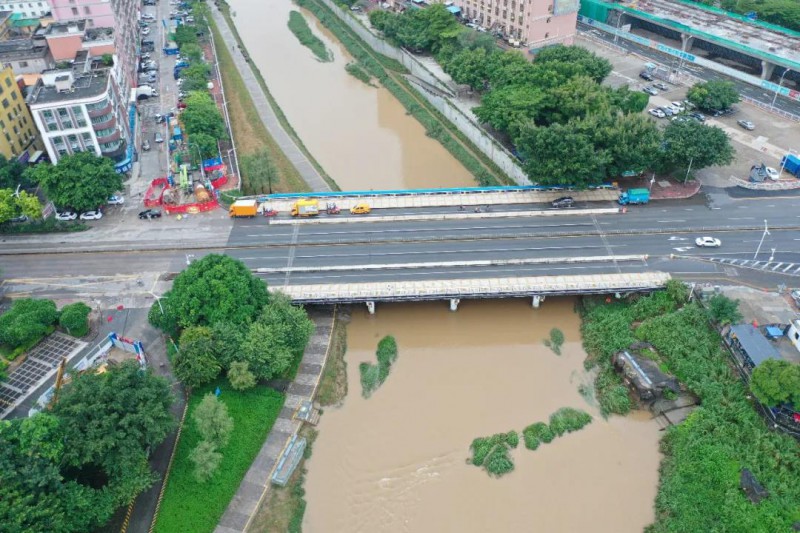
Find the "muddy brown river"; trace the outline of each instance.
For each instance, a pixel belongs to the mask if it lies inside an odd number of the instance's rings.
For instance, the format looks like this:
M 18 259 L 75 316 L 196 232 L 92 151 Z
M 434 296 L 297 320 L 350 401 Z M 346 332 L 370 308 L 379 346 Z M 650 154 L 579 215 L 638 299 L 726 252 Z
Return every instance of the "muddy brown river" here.
M 348 332 L 348 395 L 342 407 L 327 409 L 321 420 L 306 481 L 308 503 L 303 526 L 306 532 L 415 532 L 562 531 L 639 532 L 653 520 L 658 466 L 658 427 L 646 413 L 604 421 L 578 392 L 578 385 L 587 379 L 581 364 L 585 357 L 579 339 L 579 318 L 573 311 L 573 299 L 549 299 L 536 311 L 527 300 L 463 302 L 454 314 L 444 302 L 378 306 L 375 317 L 356 306 Z M 529 452 L 522 443 L 511 454 L 517 468 L 501 479 L 490 478 L 483 470 L 465 463 L 472 438 L 523 428 L 534 421 L 546 421 L 549 415 L 564 405 L 584 409 L 596 418 L 588 427 Z M 377 340 L 390 333 L 396 337 L 400 355 L 386 382 L 368 399 L 362 398 L 357 366 L 362 361 L 373 361 Z M 552 327 L 560 327 L 567 337 L 560 358 L 542 343 Z
M 319 62 L 308 48 L 301 45 L 287 27 L 290 10 L 301 10 L 289 0 L 230 0 L 236 26 L 254 62 L 260 70 L 271 92 L 302 141 L 326 171 L 343 190 L 389 189 L 476 186 L 473 176 L 436 141 L 426 136 L 424 129 L 387 90 L 368 86 L 347 73 L 344 66 L 353 59 L 312 14 L 304 13 L 312 31 L 333 51 L 334 61 L 327 63 Z

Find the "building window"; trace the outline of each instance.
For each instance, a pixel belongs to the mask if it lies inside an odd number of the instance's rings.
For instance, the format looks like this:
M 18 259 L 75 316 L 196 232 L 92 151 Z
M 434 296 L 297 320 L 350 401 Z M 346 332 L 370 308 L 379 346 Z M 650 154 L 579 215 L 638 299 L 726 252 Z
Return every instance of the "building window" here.
M 11 78 L 6 78 L 5 81 L 5 83 L 7 87 L 11 87 L 13 82 L 12 82 Z
M 18 98 L 17 94 L 16 92 L 12 92 L 11 95 L 13 100 L 17 100 Z
M 7 141 L 11 142 L 11 138 L 9 134 L 10 133 L 4 132 L 5 137 L 7 140 Z
M 73 115 L 77 118 L 81 118 L 83 115 L 83 111 L 81 106 L 74 106 L 71 108 Z
M 58 153 L 60 157 L 68 154 L 67 150 L 64 148 L 58 150 Z
M 82 134 L 82 138 L 85 146 L 92 145 L 93 141 L 91 133 L 87 132 L 83 132 Z
M 0 129 L 5 129 L 6 125 L 5 127 L 5 122 L 1 120 L 0 121 Z
M 68 120 L 62 120 L 62 128 L 65 129 L 73 129 L 73 124 L 71 120 L 67 119 Z
M 8 108 L 9 106 L 10 105 L 8 100 L 7 99 L 3 99 L 2 104 L 4 109 Z
M 82 118 L 77 118 L 76 121 L 77 127 L 82 128 L 86 127 L 87 125 L 86 120 Z
M 72 7 L 74 8 L 71 8 L 72 15 L 78 15 L 78 9 L 76 7 Z
M 29 64 L 28 63 L 27 61 L 20 61 L 19 63 L 19 67 L 22 68 L 27 68 Z
M 84 14 L 91 14 L 91 12 L 90 7 L 86 6 L 84 6 Z
M 47 123 L 47 130 L 52 132 L 53 131 L 58 131 L 58 125 L 54 122 L 51 122 Z
M 56 146 L 60 146 L 64 145 L 64 141 L 63 137 L 57 136 L 52 138 L 53 144 Z
M 14 133 L 15 135 L 19 135 L 19 128 L 15 125 L 13 128 Z
M 60 117 L 65 118 L 69 116 L 66 108 L 58 108 L 57 111 Z

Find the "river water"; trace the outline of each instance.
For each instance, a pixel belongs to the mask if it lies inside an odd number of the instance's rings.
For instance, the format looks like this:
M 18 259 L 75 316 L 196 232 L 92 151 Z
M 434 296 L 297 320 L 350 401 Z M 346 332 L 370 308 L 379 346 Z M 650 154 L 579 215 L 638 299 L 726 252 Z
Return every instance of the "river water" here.
M 549 299 L 536 311 L 527 300 L 462 302 L 457 312 L 449 312 L 445 302 L 379 305 L 375 317 L 356 307 L 348 331 L 348 396 L 341 408 L 327 409 L 321 420 L 306 479 L 308 505 L 303 526 L 306 532 L 415 532 L 560 531 L 639 532 L 654 519 L 653 503 L 656 491 L 659 461 L 657 425 L 644 414 L 604 421 L 578 392 L 578 385 L 588 379 L 581 366 L 585 356 L 580 343 L 579 322 L 572 299 Z M 522 428 L 535 421 L 546 421 L 551 413 L 567 405 L 593 413 L 594 421 L 583 430 L 562 437 L 531 452 L 522 444 L 512 454 L 516 471 L 500 479 L 490 478 L 483 470 L 465 463 L 472 438 Z M 378 340 L 389 333 L 396 337 L 400 354 L 386 382 L 368 399 L 362 398 L 357 364 L 372 360 Z M 567 337 L 560 358 L 542 344 L 552 327 L 559 327 Z
M 307 48 L 301 45 L 287 26 L 290 11 L 300 9 L 289 0 L 229 0 L 237 29 L 254 62 L 260 70 L 271 92 L 304 144 L 326 171 L 343 190 L 391 189 L 472 186 L 476 184 L 471 174 L 436 141 L 426 136 L 424 129 L 387 90 L 368 86 L 345 72 L 345 65 L 353 59 L 311 13 L 303 12 L 313 32 L 333 51 L 334 61 L 327 63 L 319 62 Z

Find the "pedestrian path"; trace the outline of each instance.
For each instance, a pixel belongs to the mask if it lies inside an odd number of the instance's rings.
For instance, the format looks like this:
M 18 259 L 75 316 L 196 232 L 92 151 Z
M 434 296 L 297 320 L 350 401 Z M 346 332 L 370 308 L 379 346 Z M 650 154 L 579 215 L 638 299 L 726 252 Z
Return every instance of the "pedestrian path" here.
M 260 451 L 248 471 L 215 530 L 215 533 L 243 533 L 254 516 L 269 490 L 272 474 L 283 451 L 300 429 L 302 422 L 293 415 L 303 402 L 313 400 L 329 350 L 335 316 L 330 306 L 316 309 L 308 309 L 309 317 L 314 321 L 315 331 L 306 348 L 296 376 L 287 389 L 284 406 Z
M 781 274 L 792 276 L 800 276 L 800 263 L 770 261 L 758 260 L 734 259 L 728 258 L 708 258 L 710 261 L 733 266 L 746 268 Z
M 238 49 L 234 45 L 237 41 L 227 21 L 216 6 L 210 6 L 212 17 L 222 37 L 222 41 L 218 46 L 223 46 L 230 42 L 232 47 L 231 55 L 235 65 L 252 99 L 261 120 L 267 130 L 310 188 L 314 191 L 331 191 L 331 188 L 282 126 L 266 97 L 253 71 L 253 67 Z

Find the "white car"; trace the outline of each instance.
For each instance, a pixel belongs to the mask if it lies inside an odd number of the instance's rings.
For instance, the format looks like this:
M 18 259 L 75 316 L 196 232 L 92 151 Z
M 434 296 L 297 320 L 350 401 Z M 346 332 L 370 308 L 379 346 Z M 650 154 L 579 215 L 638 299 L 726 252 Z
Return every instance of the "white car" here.
M 777 181 L 778 180 L 779 180 L 780 175 L 779 171 L 772 167 L 765 167 L 765 171 L 769 179 Z
M 721 240 L 712 237 L 707 236 L 703 237 L 696 238 L 696 246 L 701 247 L 712 247 L 716 248 L 721 246 Z
M 681 112 L 685 110 L 685 106 L 680 102 L 676 101 L 674 101 L 670 103 L 672 107 L 678 109 L 680 113 Z
M 112 195 L 108 200 L 107 204 L 112 205 L 123 205 L 125 201 L 124 197 L 120 195 Z
M 665 114 L 661 109 L 655 108 L 653 108 L 648 111 L 652 116 L 659 118 L 665 118 Z
M 82 220 L 98 220 L 102 218 L 102 212 L 98 210 L 93 210 L 95 211 L 88 211 L 81 214 L 79 218 Z
M 149 35 L 150 31 L 150 28 L 148 27 L 143 27 L 141 33 L 143 35 Z
M 78 217 L 77 213 L 69 211 L 62 212 L 57 212 L 55 216 L 56 220 L 61 221 L 69 221 L 76 220 Z

